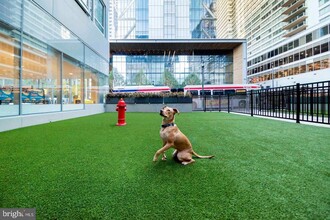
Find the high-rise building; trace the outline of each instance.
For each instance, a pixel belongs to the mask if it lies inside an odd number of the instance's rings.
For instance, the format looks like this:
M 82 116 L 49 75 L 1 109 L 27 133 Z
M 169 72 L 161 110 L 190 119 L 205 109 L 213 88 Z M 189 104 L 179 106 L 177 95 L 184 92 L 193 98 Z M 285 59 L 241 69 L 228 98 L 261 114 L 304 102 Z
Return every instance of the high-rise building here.
M 241 65 L 245 55 L 244 51 L 245 41 L 237 41 L 222 48 L 215 44 L 228 43 L 228 40 L 222 42 L 216 39 L 215 18 L 215 0 L 121 0 L 119 1 L 110 1 L 109 31 L 110 45 L 110 67 L 114 80 L 114 86 L 125 85 L 167 85 L 171 87 L 181 87 L 187 84 L 220 84 L 241 83 L 242 72 L 246 71 L 246 65 Z M 161 40 L 159 47 L 154 40 Z M 163 48 L 161 44 L 167 44 L 169 48 Z M 200 66 L 205 66 L 203 73 Z M 210 47 L 211 42 L 216 46 Z M 195 81 L 191 81 L 192 77 Z
M 215 0 L 130 0 L 111 1 L 110 2 L 109 31 L 109 39 L 183 39 L 200 38 L 215 38 L 215 27 L 214 23 L 216 19 L 214 13 Z
M 330 1 L 326 0 L 274 0 L 270 1 L 266 0 L 249 1 L 237 0 L 218 0 L 216 6 L 216 14 L 218 18 L 216 22 L 217 32 L 217 38 L 247 38 L 247 62 L 248 68 L 246 82 L 253 83 L 257 83 L 265 87 L 273 87 L 289 85 L 297 83 L 304 83 L 330 80 L 329 68 L 330 68 L 329 62 L 330 54 L 329 49 Z

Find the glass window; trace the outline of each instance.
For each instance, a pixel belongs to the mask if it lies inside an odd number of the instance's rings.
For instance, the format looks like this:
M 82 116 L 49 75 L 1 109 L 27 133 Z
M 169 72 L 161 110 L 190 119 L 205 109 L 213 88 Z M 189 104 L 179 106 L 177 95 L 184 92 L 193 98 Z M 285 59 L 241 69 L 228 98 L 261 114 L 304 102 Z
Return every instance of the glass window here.
M 319 38 L 320 36 L 320 32 L 318 28 L 317 30 L 313 31 L 312 34 L 314 40 Z
M 283 60 L 283 64 L 287 64 L 288 62 L 288 57 L 284 57 Z
M 282 47 L 280 47 L 278 49 L 280 55 L 282 52 Z
M 288 48 L 286 43 L 284 46 L 283 44 L 283 52 L 285 52 L 289 49 Z
M 108 86 L 106 86 L 106 77 L 102 74 L 93 69 L 87 68 L 86 70 L 85 68 L 84 86 L 85 92 L 84 90 L 85 98 L 85 104 L 96 104 L 103 103 L 103 100 L 105 95 L 108 91 Z
M 289 76 L 288 75 L 288 69 L 285 69 L 283 72 L 282 78 L 283 77 Z
M 307 71 L 309 72 L 313 71 L 313 63 L 309 63 L 308 65 L 307 63 Z
M 66 56 L 64 57 L 63 66 L 63 78 L 62 83 L 63 89 L 62 96 L 63 110 L 83 109 L 82 99 L 83 97 L 83 69 L 81 68 L 82 64 L 79 62 Z
M 283 59 L 281 59 L 283 58 L 279 59 L 279 66 L 283 65 Z
M 306 37 L 304 36 L 302 37 L 300 37 L 299 40 L 299 45 L 303 45 L 306 44 Z
M 295 53 L 294 56 L 294 61 L 300 60 L 299 59 L 299 53 Z
M 329 1 L 330 0 L 319 0 L 319 2 L 320 6 L 321 6 Z
M 101 32 L 105 34 L 105 8 L 104 4 L 102 0 L 96 0 L 95 3 L 95 21 L 96 25 Z
M 294 66 L 293 73 L 295 75 L 299 74 L 299 67 L 297 65 L 295 68 Z
M 306 36 L 306 43 L 308 43 L 312 41 L 312 33 L 311 33 L 307 35 Z
M 328 50 L 328 42 L 327 41 L 321 44 L 321 53 L 327 52 Z
M 321 69 L 321 65 L 320 61 L 316 61 L 315 63 L 314 61 L 314 70 L 320 70 Z
M 328 58 L 325 58 L 321 60 L 321 69 L 325 69 L 329 68 L 329 65 Z
M 288 76 L 294 75 L 293 74 L 293 68 L 291 68 L 291 65 L 288 69 Z
M 325 26 L 321 28 L 320 31 L 320 35 L 321 37 L 327 35 L 328 33 L 328 26 Z
M 123 84 L 130 85 L 137 85 L 142 83 L 149 85 L 165 85 L 179 87 L 187 84 L 191 84 L 191 78 L 197 79 L 197 78 L 201 79 L 200 72 L 201 74 L 201 59 L 205 62 L 204 74 L 206 82 L 210 84 L 216 84 L 233 83 L 233 59 L 232 54 L 218 55 L 199 56 L 195 54 L 194 56 L 182 55 L 177 56 L 173 55 L 169 63 L 167 57 L 161 56 L 132 56 L 127 55 L 125 60 L 120 61 L 114 56 L 113 70 L 117 70 L 118 74 L 113 71 L 114 78 L 114 86 L 118 86 L 121 78 L 125 79 Z M 256 73 L 259 69 L 257 68 L 250 69 L 250 73 Z
M 312 56 L 312 51 L 313 53 L 312 48 L 310 48 L 306 50 L 306 57 L 308 57 Z
M 0 20 L 4 21 L 4 22 L 13 26 L 17 28 L 21 28 L 21 17 L 22 7 L 21 9 L 22 4 L 22 0 L 12 0 L 10 1 L 0 1 L 1 14 L 0 15 Z
M 314 55 L 320 54 L 320 45 L 316 45 L 318 46 L 314 46 L 313 51 Z
M 84 61 L 84 51 L 83 44 L 75 34 L 58 22 L 48 15 L 45 11 L 38 7 L 36 5 L 33 1 L 23 1 L 26 8 L 26 12 L 31 12 L 29 13 L 25 13 L 24 16 L 25 21 L 23 22 L 24 28 L 24 32 L 33 34 L 33 37 L 38 39 L 43 42 L 47 42 L 47 44 L 55 49 L 64 53 L 82 62 Z
M 19 61 L 20 57 L 19 52 L 19 37 L 15 32 L 8 28 L 0 24 L 0 117 L 2 116 L 19 115 Z
M 60 94 L 60 54 L 42 42 L 25 35 L 23 38 L 23 46 L 22 91 L 22 114 L 27 114 L 47 112 L 60 111 Z
M 305 50 L 301 50 L 303 51 L 300 51 L 300 59 L 304 59 L 305 57 Z
M 306 67 L 305 63 L 301 63 L 300 68 L 300 73 L 305 73 L 306 71 Z

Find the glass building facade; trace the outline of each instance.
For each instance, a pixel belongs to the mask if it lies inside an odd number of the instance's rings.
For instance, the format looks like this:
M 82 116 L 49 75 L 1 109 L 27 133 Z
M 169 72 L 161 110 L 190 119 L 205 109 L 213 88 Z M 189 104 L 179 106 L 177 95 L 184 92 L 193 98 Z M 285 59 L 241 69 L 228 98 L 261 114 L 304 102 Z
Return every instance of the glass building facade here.
M 191 48 L 184 50 L 180 50 L 175 47 L 161 50 L 159 48 L 147 49 L 143 48 L 143 43 L 136 42 L 138 49 L 126 50 L 118 50 L 110 53 L 110 73 L 113 80 L 111 86 L 136 85 L 166 85 L 172 87 L 182 87 L 189 84 L 233 84 L 234 73 L 233 62 L 233 51 L 206 51 L 200 52 L 195 48 Z M 216 18 L 214 14 L 215 6 L 215 0 L 123 0 L 110 2 L 110 18 L 109 22 L 110 52 L 111 50 L 111 42 L 115 43 L 115 40 L 126 40 L 135 39 L 145 40 L 166 39 L 171 40 L 174 44 L 177 40 L 188 39 L 215 39 L 215 22 Z
M 104 96 L 106 91 L 102 90 L 108 85 L 108 71 L 109 67 L 107 59 L 100 55 L 70 30 L 33 1 L 29 0 L 14 0 L 10 1 L 0 1 L 0 6 L 1 10 L 0 17 L 0 117 L 7 116 L 13 116 L 30 114 L 84 109 L 86 104 L 99 104 L 104 102 Z
M 168 54 L 162 55 L 146 55 L 114 55 L 112 63 L 112 73 L 114 77 L 113 85 L 117 86 L 158 85 L 165 85 L 174 88 L 180 88 L 186 85 L 190 85 L 211 84 L 215 85 L 222 84 L 229 84 L 233 82 L 233 57 L 232 53 L 225 54 L 211 55 L 192 54 L 188 55 L 175 55 L 168 52 Z
M 110 1 L 109 39 L 168 39 L 215 38 L 215 22 L 216 18 L 214 14 L 216 0 L 121 0 L 119 1 Z
M 255 1 L 237 0 L 217 0 L 216 10 L 217 20 L 217 37 L 222 39 L 229 38 L 247 38 L 247 83 L 251 83 L 258 84 L 264 88 L 273 87 L 290 86 L 290 85 L 324 81 L 330 81 L 330 76 L 329 72 L 330 64 L 330 0 L 301 0 L 297 1 L 291 0 L 274 1 L 262 0 Z

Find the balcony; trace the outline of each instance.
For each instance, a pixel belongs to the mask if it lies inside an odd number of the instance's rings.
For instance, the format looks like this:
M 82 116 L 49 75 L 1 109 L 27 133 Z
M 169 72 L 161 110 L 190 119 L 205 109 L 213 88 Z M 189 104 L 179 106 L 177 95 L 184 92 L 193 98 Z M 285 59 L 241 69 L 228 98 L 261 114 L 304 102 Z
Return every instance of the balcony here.
M 298 8 L 303 4 L 305 3 L 305 0 L 300 0 L 296 1 L 293 5 L 289 6 L 291 5 L 287 5 L 287 3 L 283 4 L 282 8 L 283 7 L 288 7 L 283 13 L 283 14 L 287 14 L 287 15 L 291 13 L 293 11 Z M 293 0 L 292 3 L 294 2 Z M 290 2 L 289 0 L 288 2 Z
M 284 7 L 291 7 L 289 6 L 293 4 L 291 3 L 294 3 L 300 0 L 288 0 L 281 6 Z
M 292 28 L 302 22 L 305 21 L 308 16 L 305 15 L 301 17 L 290 23 L 283 27 L 284 30 L 288 30 Z
M 285 22 L 288 22 L 293 18 L 299 14 L 305 11 L 307 7 L 303 6 L 305 7 L 302 7 L 294 12 L 292 13 L 283 20 L 281 21 Z
M 283 37 L 290 37 L 306 29 L 307 27 L 307 25 L 305 24 L 297 28 L 287 32 L 284 36 L 283 34 Z

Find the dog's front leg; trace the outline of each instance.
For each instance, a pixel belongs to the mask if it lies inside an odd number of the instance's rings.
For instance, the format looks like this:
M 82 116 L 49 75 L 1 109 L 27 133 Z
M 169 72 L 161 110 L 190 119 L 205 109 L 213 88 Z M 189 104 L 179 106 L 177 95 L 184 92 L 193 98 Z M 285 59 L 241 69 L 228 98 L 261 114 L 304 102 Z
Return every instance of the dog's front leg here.
M 165 151 L 169 149 L 173 144 L 171 143 L 166 143 L 163 147 L 156 152 L 153 158 L 154 163 L 155 162 L 157 161 L 159 156 L 162 154 L 163 154 L 163 159 L 164 157 Z M 165 157 L 166 159 L 166 156 Z

